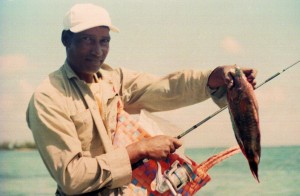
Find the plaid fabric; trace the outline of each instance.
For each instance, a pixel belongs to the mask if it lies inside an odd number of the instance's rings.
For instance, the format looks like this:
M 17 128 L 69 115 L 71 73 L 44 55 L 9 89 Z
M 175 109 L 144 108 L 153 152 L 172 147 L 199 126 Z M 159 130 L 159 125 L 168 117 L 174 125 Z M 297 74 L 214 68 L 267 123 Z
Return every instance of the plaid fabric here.
M 150 185 L 154 178 L 156 177 L 157 167 L 156 161 L 150 160 L 134 170 L 133 171 L 133 175 L 131 183 L 125 191 L 124 191 L 126 195 L 141 196 L 148 195 L 153 196 L 160 195 L 167 196 L 172 195 L 171 191 L 168 191 L 162 194 L 156 191 L 152 191 Z M 199 165 L 192 161 L 192 166 L 194 174 L 192 177 L 192 181 L 187 183 L 179 192 L 184 196 L 188 196 L 193 195 L 203 187 L 211 179 L 207 172 L 210 168 L 219 162 L 228 157 L 239 152 L 239 148 L 235 147 L 226 150 L 218 154 L 211 157 L 207 160 Z M 134 142 L 139 141 L 150 136 L 137 122 L 132 119 L 128 113 L 127 113 L 121 108 L 118 113 L 118 117 L 117 130 L 114 137 L 113 142 L 114 146 L 119 147 L 128 145 Z M 175 153 L 173 153 L 164 161 L 159 161 L 160 165 L 161 165 L 162 173 L 170 167 L 174 161 L 178 160 L 181 165 L 185 160 Z

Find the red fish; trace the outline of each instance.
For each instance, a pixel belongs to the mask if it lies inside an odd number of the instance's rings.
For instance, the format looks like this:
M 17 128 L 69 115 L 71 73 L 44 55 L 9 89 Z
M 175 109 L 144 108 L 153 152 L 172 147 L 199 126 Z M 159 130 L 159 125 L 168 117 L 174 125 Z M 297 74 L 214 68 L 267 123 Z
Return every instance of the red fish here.
M 227 89 L 227 98 L 231 120 L 235 136 L 238 143 L 244 155 L 247 159 L 252 173 L 255 179 L 259 182 L 258 173 L 258 164 L 259 166 L 261 152 L 260 137 L 259 117 L 258 110 L 258 104 L 255 96 L 253 87 L 247 80 L 242 70 L 236 67 L 235 72 L 233 75 L 233 86 Z

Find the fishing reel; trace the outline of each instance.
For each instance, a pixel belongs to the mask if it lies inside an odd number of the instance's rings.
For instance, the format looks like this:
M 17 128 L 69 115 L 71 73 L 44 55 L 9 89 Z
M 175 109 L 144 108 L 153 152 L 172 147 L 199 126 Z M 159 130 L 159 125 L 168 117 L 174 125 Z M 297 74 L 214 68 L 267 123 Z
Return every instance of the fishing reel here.
M 153 191 L 155 190 L 159 192 L 159 193 L 163 193 L 169 190 L 171 191 L 174 196 L 181 196 L 181 194 L 177 192 L 189 182 L 192 181 L 191 175 L 192 177 L 193 173 L 191 166 L 186 163 L 180 164 L 179 165 L 179 161 L 175 161 L 168 170 L 166 170 L 163 175 L 161 171 L 161 166 L 159 162 L 157 162 L 158 168 L 157 172 L 156 177 L 152 182 L 151 184 L 151 188 Z

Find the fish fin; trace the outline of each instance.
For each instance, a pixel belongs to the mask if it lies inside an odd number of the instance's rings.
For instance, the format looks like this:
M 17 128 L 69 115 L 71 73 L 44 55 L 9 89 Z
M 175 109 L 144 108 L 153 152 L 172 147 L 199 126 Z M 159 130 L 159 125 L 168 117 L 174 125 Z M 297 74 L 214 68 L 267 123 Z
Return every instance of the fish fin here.
M 244 146 L 243 141 L 242 143 L 241 139 L 239 139 L 236 135 L 235 133 L 235 137 L 238 144 L 241 150 L 245 157 L 246 157 L 245 149 Z

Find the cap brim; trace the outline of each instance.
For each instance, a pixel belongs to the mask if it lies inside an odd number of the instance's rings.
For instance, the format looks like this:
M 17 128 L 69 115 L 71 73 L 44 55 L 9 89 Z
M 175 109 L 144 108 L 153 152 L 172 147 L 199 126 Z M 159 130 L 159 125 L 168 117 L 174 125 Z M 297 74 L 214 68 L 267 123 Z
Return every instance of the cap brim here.
M 108 27 L 111 31 L 115 32 L 119 32 L 119 29 L 116 27 L 112 25 L 102 24 L 96 23 L 98 24 L 80 24 L 70 28 L 69 30 L 74 33 L 78 33 L 86 30 L 92 28 L 100 26 L 104 26 Z
M 109 25 L 109 29 L 114 32 L 119 32 L 119 29 L 116 27 L 111 25 L 110 27 Z

